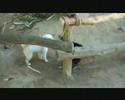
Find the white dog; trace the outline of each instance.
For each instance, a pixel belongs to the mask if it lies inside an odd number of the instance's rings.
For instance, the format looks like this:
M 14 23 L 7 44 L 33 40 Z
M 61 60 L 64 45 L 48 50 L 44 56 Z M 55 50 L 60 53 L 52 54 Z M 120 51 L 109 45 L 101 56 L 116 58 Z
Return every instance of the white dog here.
M 21 44 L 22 48 L 23 48 L 23 52 L 25 56 L 25 61 L 27 65 L 27 67 L 37 72 L 40 73 L 40 72 L 32 68 L 31 68 L 31 64 L 30 61 L 32 58 L 34 53 L 36 52 L 38 55 L 38 56 L 40 59 L 46 61 L 44 62 L 48 62 L 47 56 L 48 50 L 48 48 L 46 47 L 35 45 L 27 45 Z M 53 41 L 54 37 L 50 34 L 45 34 L 41 37 L 43 38 L 52 39 Z

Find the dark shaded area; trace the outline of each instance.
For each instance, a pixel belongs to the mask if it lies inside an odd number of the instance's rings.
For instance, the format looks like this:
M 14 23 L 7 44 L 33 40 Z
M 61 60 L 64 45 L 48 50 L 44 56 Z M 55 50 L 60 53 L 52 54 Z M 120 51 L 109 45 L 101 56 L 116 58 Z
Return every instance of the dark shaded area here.
M 77 58 L 78 59 L 73 59 L 72 62 L 72 67 L 74 68 L 75 67 L 80 63 L 81 59 Z M 83 47 L 83 45 L 76 42 L 72 42 L 74 43 L 74 47 Z

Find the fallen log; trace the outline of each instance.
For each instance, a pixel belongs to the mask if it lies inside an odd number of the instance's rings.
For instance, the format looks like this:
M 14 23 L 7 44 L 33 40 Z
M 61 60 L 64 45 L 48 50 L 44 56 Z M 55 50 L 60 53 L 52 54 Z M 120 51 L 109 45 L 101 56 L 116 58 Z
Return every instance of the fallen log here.
M 20 34 L 15 35 L 9 34 L 7 34 L 3 33 L 5 34 L 0 34 L 0 44 L 9 44 L 7 43 L 11 44 L 9 43 L 14 44 L 28 44 L 39 45 L 47 47 L 54 49 L 61 50 L 67 52 L 72 53 L 73 49 L 73 43 L 68 41 L 54 40 L 47 39 L 43 38 L 33 35 L 23 34 L 24 35 Z
M 114 53 L 122 51 L 125 51 L 125 43 L 119 43 L 117 44 L 103 45 L 99 47 L 88 47 L 82 48 L 80 47 L 74 48 L 74 54 L 66 53 L 62 51 L 57 51 L 57 60 L 62 60 L 68 58 L 72 59 L 77 58 L 82 58 L 92 56 L 101 56 L 108 55 L 110 53 Z

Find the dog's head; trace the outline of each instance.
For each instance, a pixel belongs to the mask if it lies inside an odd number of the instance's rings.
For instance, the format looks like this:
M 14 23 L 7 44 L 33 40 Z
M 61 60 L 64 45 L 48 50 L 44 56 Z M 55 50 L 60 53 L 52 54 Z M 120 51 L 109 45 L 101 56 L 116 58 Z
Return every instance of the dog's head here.
M 49 33 L 43 33 L 45 34 L 40 34 L 41 39 L 42 38 L 55 39 L 55 34 Z

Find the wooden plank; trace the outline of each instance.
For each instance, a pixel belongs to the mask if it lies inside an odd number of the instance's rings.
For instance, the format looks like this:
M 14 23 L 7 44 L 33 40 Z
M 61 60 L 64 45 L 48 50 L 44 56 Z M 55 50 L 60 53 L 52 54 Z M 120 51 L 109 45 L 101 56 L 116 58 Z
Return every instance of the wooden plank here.
M 104 22 L 112 20 L 117 20 L 118 19 L 125 18 L 125 13 L 113 13 L 115 14 L 105 15 L 95 17 L 87 18 L 86 19 L 82 18 L 79 19 L 81 24 L 84 25 L 92 25 Z M 64 18 L 60 18 L 61 24 L 64 25 L 64 23 L 68 25 L 72 25 L 70 26 L 75 25 L 76 25 L 76 24 L 77 19 L 75 18 L 69 18 L 67 17 L 65 21 Z

